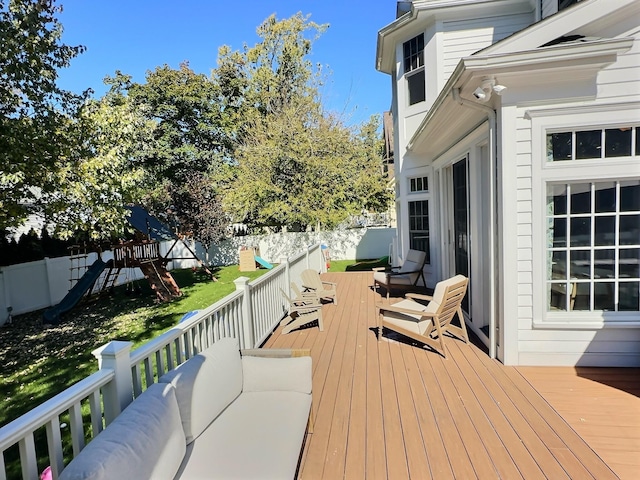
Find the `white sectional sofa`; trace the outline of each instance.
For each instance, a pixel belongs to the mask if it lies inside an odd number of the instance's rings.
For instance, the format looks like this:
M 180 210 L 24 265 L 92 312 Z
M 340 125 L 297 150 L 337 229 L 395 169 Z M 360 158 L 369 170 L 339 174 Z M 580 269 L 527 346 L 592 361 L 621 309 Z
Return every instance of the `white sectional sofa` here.
M 261 349 L 240 352 L 236 339 L 223 339 L 162 377 L 129 405 L 106 429 L 93 439 L 61 473 L 60 480 L 92 479 L 118 480 L 133 479 L 290 479 L 295 477 L 307 428 L 311 426 L 311 358 L 307 356 L 291 357 L 292 351 Z

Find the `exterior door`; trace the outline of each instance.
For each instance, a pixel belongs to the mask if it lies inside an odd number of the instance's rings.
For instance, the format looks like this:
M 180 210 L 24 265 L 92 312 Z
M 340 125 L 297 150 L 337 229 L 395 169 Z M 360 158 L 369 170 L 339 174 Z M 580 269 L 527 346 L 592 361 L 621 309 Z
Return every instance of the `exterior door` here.
M 453 274 L 461 274 L 470 279 L 471 277 L 470 266 L 471 268 L 469 228 L 469 197 L 468 164 L 467 158 L 465 158 L 452 165 L 452 181 L 453 215 L 452 222 L 453 238 L 452 253 L 453 257 L 452 262 L 454 269 Z M 471 281 L 468 287 L 467 293 L 462 303 L 462 308 L 470 318 L 471 312 L 471 308 L 470 301 Z

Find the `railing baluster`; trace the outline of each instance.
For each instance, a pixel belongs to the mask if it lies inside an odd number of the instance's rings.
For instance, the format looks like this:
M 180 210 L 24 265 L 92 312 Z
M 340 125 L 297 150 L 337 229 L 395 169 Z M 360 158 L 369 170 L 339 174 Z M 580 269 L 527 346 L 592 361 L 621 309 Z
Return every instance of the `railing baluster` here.
M 80 402 L 73 404 L 69 409 L 69 426 L 72 443 L 72 447 L 74 456 L 78 455 L 84 447 L 84 431 L 82 421 L 81 406 Z
M 0 452 L 0 480 L 7 480 L 6 475 L 6 468 L 4 460 L 4 452 Z
M 136 364 L 132 366 L 133 387 L 134 395 L 137 398 L 142 392 L 142 378 L 140 364 Z
M 64 467 L 62 444 L 60 429 L 60 424 L 58 416 L 54 416 L 52 420 L 45 425 L 46 432 L 48 451 L 51 469 L 52 469 L 54 477 L 57 477 Z
M 33 432 L 30 432 L 18 442 L 22 469 L 22 474 L 24 479 L 38 479 L 38 473 L 37 462 Z
M 150 386 L 155 383 L 155 381 L 153 375 L 153 365 L 150 357 L 146 357 L 144 360 L 145 371 L 146 389 Z
M 99 390 L 93 392 L 88 398 L 91 417 L 92 435 L 92 439 L 102 431 L 103 425 L 102 412 L 100 400 L 100 394 Z
M 159 379 L 165 372 L 165 362 L 163 356 L 163 350 L 165 349 L 161 349 L 156 352 L 155 358 L 156 356 L 156 361 L 157 375 Z

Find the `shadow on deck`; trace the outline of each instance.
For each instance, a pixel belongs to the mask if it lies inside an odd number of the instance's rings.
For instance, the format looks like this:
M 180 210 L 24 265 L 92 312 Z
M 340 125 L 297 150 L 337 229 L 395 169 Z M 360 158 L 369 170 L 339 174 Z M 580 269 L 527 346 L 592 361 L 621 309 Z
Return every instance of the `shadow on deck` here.
M 570 410 L 579 411 L 581 393 L 576 397 L 561 394 L 547 400 L 545 372 L 580 380 L 575 369 L 559 369 L 507 367 L 489 357 L 478 341 L 468 344 L 448 338 L 449 359 L 397 336 L 386 334 L 378 343 L 375 332 L 376 319 L 375 302 L 380 296 L 371 289 L 372 276 L 370 272 L 324 274 L 327 280 L 338 283 L 338 304 L 323 306 L 324 332 L 308 327 L 282 336 L 279 328 L 267 341 L 265 348 L 309 348 L 312 352 L 315 431 L 308 437 L 300 470 L 300 479 L 379 479 L 426 478 L 443 479 L 502 478 L 605 479 L 636 478 L 628 474 L 635 470 L 632 460 L 629 468 L 595 452 L 569 419 L 565 420 L 552 405 L 557 401 L 571 405 Z M 640 399 L 633 395 L 630 406 L 625 407 L 626 420 L 639 427 Z M 630 448 L 632 457 L 640 458 L 640 438 L 636 437 Z M 606 406 L 608 399 L 601 397 L 601 404 Z M 612 410 L 620 410 L 617 402 Z

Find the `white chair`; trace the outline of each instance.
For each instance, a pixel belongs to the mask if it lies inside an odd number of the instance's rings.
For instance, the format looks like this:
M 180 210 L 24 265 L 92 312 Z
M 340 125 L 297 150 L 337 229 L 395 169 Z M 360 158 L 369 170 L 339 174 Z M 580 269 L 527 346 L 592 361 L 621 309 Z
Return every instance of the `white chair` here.
M 374 287 L 377 290 L 380 285 L 385 286 L 387 298 L 388 300 L 390 292 L 392 286 L 397 287 L 408 287 L 415 286 L 419 278 L 422 278 L 423 284 L 426 285 L 423 269 L 426 258 L 426 252 L 410 249 L 407 253 L 403 266 L 390 269 L 386 269 L 382 267 L 374 268 Z
M 444 334 L 448 332 L 468 343 L 468 336 L 461 306 L 461 302 L 467 292 L 468 279 L 461 274 L 437 283 L 433 296 L 414 294 L 407 294 L 405 299 L 393 305 L 377 304 L 378 312 L 378 340 L 380 341 L 384 327 L 430 346 L 446 358 L 446 347 L 444 341 Z M 457 313 L 460 324 L 460 327 L 450 324 Z M 413 299 L 429 301 L 427 306 Z

